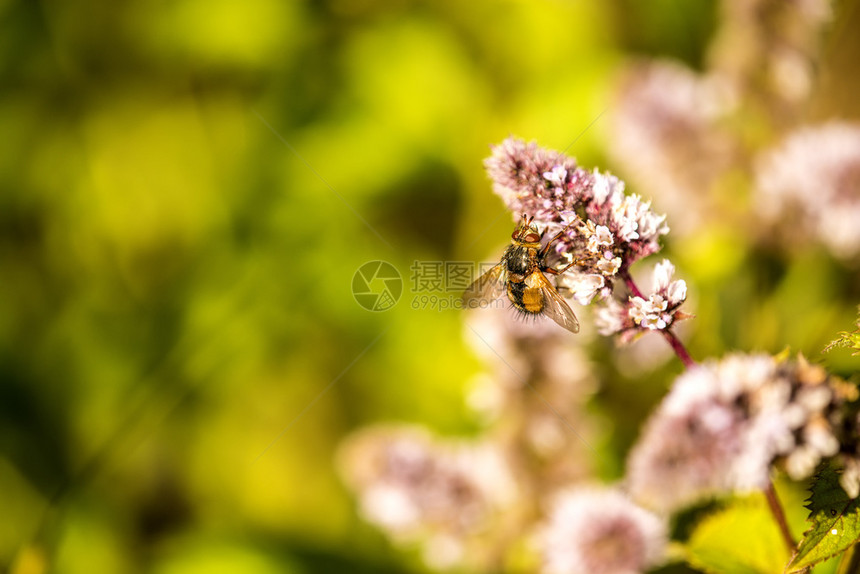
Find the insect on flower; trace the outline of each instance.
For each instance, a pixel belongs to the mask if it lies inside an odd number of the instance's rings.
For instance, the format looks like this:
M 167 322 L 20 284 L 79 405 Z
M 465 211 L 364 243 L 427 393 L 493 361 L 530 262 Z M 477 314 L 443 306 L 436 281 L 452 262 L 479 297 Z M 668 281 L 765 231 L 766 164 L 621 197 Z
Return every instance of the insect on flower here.
M 512 234 L 512 241 L 503 254 L 500 262 L 480 277 L 463 293 L 462 300 L 465 307 L 472 308 L 496 300 L 505 292 L 515 308 L 526 316 L 534 317 L 545 315 L 564 328 L 574 333 L 579 332 L 579 323 L 574 313 L 543 273 L 559 275 L 577 263 L 576 260 L 560 270 L 547 266 L 546 257 L 552 244 L 560 238 L 570 226 L 565 227 L 542 248 L 541 241 L 543 234 L 533 222 L 533 218 L 524 214 L 521 221 Z

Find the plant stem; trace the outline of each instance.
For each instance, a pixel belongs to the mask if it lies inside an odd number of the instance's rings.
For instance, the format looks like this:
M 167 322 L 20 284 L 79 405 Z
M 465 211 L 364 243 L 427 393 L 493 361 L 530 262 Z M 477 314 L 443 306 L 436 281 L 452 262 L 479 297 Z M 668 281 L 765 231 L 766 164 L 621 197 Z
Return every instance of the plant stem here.
M 625 269 L 619 273 L 624 279 L 626 285 L 633 295 L 633 296 L 645 299 L 643 295 L 634 281 L 628 270 Z
M 667 328 L 661 331 L 663 335 L 685 367 L 688 368 L 695 366 L 696 362 L 692 358 L 681 341 L 671 330 Z
M 683 344 L 670 328 L 660 330 L 663 336 L 686 368 L 690 368 L 696 364 Z M 629 291 L 636 297 L 645 298 L 633 279 L 628 270 L 624 269 L 620 274 L 622 276 Z
M 790 554 L 795 552 L 797 545 L 790 532 L 786 518 L 781 504 L 778 498 L 772 482 L 770 480 L 764 491 L 769 507 L 780 530 L 781 534 Z

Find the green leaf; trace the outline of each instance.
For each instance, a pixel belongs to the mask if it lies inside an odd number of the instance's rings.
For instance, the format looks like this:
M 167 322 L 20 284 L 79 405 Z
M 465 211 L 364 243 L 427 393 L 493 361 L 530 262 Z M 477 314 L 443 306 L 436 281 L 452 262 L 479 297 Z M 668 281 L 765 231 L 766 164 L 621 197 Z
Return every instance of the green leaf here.
M 811 489 L 811 493 L 807 506 L 811 513 L 807 520 L 813 525 L 804 535 L 795 554 L 786 571 L 790 573 L 799 572 L 810 566 L 843 552 L 857 542 L 860 532 L 860 500 L 849 498 L 839 483 L 839 473 L 831 467 L 826 467 L 816 477 Z
M 695 567 L 709 573 L 768 574 L 782 571 L 790 556 L 762 494 L 734 501 L 730 506 L 710 515 L 699 523 L 689 540 L 687 546 L 689 562 Z
M 856 356 L 860 355 L 860 316 L 857 322 L 857 329 L 851 332 L 840 332 L 835 340 L 831 341 L 822 351 L 827 352 L 835 348 L 842 347 L 852 348 L 855 352 L 851 356 Z
M 856 356 L 860 355 L 860 331 L 856 331 L 852 332 L 840 332 L 835 340 L 831 341 L 823 350 L 823 352 L 828 352 L 835 348 L 850 348 L 855 351 L 851 356 Z

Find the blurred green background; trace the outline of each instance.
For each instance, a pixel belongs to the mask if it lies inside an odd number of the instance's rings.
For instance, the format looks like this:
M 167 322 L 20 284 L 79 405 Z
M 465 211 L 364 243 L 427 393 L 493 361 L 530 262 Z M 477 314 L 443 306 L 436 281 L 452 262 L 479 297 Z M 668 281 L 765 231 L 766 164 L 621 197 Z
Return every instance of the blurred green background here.
M 443 434 L 467 434 L 480 430 L 465 402 L 464 382 L 482 368 L 463 343 L 460 313 L 412 309 L 409 275 L 413 261 L 474 261 L 490 258 L 509 237 L 511 221 L 487 182 L 482 163 L 492 145 L 513 134 L 574 154 L 583 166 L 613 170 L 605 158 L 606 118 L 618 69 L 632 56 L 671 56 L 699 69 L 715 25 L 717 3 L 680 0 L 411 2 L 374 0 L 288 1 L 1 0 L 0 5 L 0 520 L 0 565 L 14 563 L 19 572 L 410 572 L 423 570 L 417 556 L 396 551 L 374 528 L 361 522 L 335 468 L 337 445 L 349 431 L 377 421 L 418 421 Z M 792 259 L 769 253 L 764 264 L 742 235 L 718 226 L 702 238 L 668 246 L 700 316 L 687 329 L 693 356 L 719 355 L 729 349 L 780 351 L 787 344 L 815 356 L 837 330 L 850 328 L 859 294 L 855 274 L 812 249 Z M 618 430 L 618 457 L 679 366 L 670 362 L 637 392 L 639 375 L 612 366 L 612 343 L 597 340 L 593 352 L 607 361 L 602 407 L 608 414 L 632 411 L 628 430 Z M 403 300 L 391 311 L 370 314 L 356 304 L 349 289 L 360 264 L 378 258 L 395 264 L 406 280 Z M 838 370 L 851 371 L 850 359 L 834 354 Z M 798 301 L 817 312 L 798 318 Z

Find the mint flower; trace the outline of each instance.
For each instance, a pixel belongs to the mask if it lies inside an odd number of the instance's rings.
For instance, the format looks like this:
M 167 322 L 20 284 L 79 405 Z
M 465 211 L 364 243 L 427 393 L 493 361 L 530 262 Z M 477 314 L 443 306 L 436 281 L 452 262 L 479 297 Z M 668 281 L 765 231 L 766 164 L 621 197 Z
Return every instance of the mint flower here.
M 464 336 L 485 365 L 485 370 L 473 379 L 468 403 L 482 416 L 485 423 L 504 424 L 510 443 L 507 451 L 513 460 L 530 461 L 533 480 L 550 482 L 554 484 L 578 481 L 589 476 L 593 470 L 592 453 L 588 445 L 596 443 L 600 428 L 599 421 L 585 408 L 598 386 L 590 359 L 579 344 L 572 344 L 568 332 L 549 321 L 525 322 L 506 309 L 488 309 L 473 313 L 464 329 Z M 576 338 L 575 343 L 584 344 L 587 334 Z
M 522 214 L 533 216 L 536 224 L 550 237 L 564 230 L 564 234 L 554 246 L 559 261 L 577 262 L 578 269 L 569 274 L 591 276 L 580 289 L 581 280 L 570 279 L 577 299 L 585 301 L 596 295 L 607 296 L 611 290 L 611 281 L 619 271 L 627 268 L 638 259 L 659 251 L 658 238 L 668 232 L 664 216 L 652 211 L 649 203 L 637 195 L 625 195 L 623 182 L 610 174 L 597 171 L 589 172 L 577 165 L 575 160 L 561 153 L 510 137 L 495 148 L 485 163 L 495 191 L 517 218 Z
M 552 170 L 543 173 L 543 177 L 548 181 L 553 184 L 557 186 L 563 186 L 564 183 L 567 177 L 567 169 L 560 165 L 558 165 L 554 167 L 553 166 Z
M 686 300 L 686 283 L 682 280 L 672 281 L 674 267 L 669 261 L 665 259 L 655 267 L 653 281 L 653 292 L 647 300 L 640 296 L 630 298 L 629 314 L 635 324 L 647 329 L 656 330 L 665 329 L 674 322 L 677 309 Z
M 382 427 L 366 429 L 351 437 L 342 448 L 339 458 L 342 473 L 347 482 L 358 494 L 360 511 L 364 519 L 379 526 L 397 543 L 423 543 L 428 564 L 438 568 L 450 567 L 468 557 L 467 547 L 474 534 L 485 529 L 513 499 L 516 491 L 511 473 L 497 448 L 489 443 L 445 442 L 435 439 L 422 430 L 411 427 Z
M 595 297 L 599 295 L 601 299 L 608 297 L 611 292 L 604 275 L 600 273 L 595 273 L 589 274 L 573 272 L 567 272 L 558 282 L 559 287 L 567 290 L 571 292 L 576 301 L 582 305 L 589 305 Z
M 584 170 L 569 156 L 514 138 L 509 138 L 493 149 L 492 155 L 484 162 L 495 190 L 516 217 L 527 216 L 553 241 L 547 264 L 552 268 L 566 270 L 554 280 L 561 293 L 571 296 L 583 305 L 600 302 L 596 318 L 599 332 L 606 335 L 619 334 L 622 342 L 630 341 L 638 332 L 659 330 L 683 363 L 691 366 L 694 362 L 670 327 L 674 322 L 689 316 L 677 310 L 686 298 L 686 284 L 682 281 L 671 281 L 673 266 L 666 260 L 658 270 L 653 294 L 646 299 L 639 291 L 630 274 L 630 266 L 637 261 L 660 250 L 659 238 L 669 232 L 664 216 L 652 211 L 650 202 L 635 194 L 625 195 L 623 182 L 611 174 Z M 628 302 L 622 305 L 614 302 L 613 297 L 619 280 L 627 287 Z
M 664 216 L 653 211 L 649 202 L 636 195 L 625 195 L 623 182 L 611 174 L 584 170 L 570 156 L 510 137 L 495 148 L 485 163 L 495 191 L 514 214 L 531 216 L 547 237 L 556 238 L 548 265 L 555 267 L 570 267 L 556 279 L 557 288 L 584 306 L 597 300 L 602 303 L 595 315 L 599 333 L 606 335 L 619 334 L 624 343 L 640 332 L 659 329 L 685 364 L 692 364 L 692 360 L 670 328 L 673 323 L 688 316 L 678 310 L 686 297 L 686 282 L 670 280 L 675 268 L 666 260 L 655 269 L 654 292 L 646 298 L 641 294 L 630 276 L 629 269 L 634 262 L 660 250 L 659 238 L 669 232 Z M 624 305 L 617 302 L 612 297 L 619 280 L 627 286 L 628 300 Z
M 778 361 L 770 356 L 734 354 L 719 361 L 711 361 L 691 368 L 679 377 L 645 428 L 628 461 L 627 480 L 631 495 L 661 510 L 672 511 L 707 497 L 764 488 L 768 485 L 772 466 L 778 464 L 797 480 L 811 476 L 819 462 L 840 452 L 843 404 L 857 394 L 842 382 L 801 357 L 795 361 Z
M 617 89 L 610 126 L 609 153 L 624 175 L 641 190 L 658 200 L 672 218 L 674 231 L 685 236 L 694 231 L 713 211 L 708 192 L 730 164 L 735 141 L 726 129 L 724 120 L 736 105 L 728 83 L 713 74 L 700 74 L 678 62 L 662 61 L 636 62 L 625 71 Z
M 756 203 L 759 211 L 772 226 L 782 232 L 782 237 L 790 243 L 802 243 L 812 238 L 826 246 L 835 256 L 847 260 L 856 260 L 860 254 L 860 140 L 860 125 L 840 122 L 833 122 L 825 125 L 803 128 L 793 133 L 777 148 L 761 156 L 756 165 Z
M 605 336 L 609 336 L 632 331 L 635 326 L 629 312 L 629 306 L 621 303 L 613 299 L 608 299 L 603 306 L 599 307 L 595 312 L 594 317 L 595 325 L 599 334 Z
M 686 299 L 687 292 L 686 281 L 673 279 L 675 269 L 669 260 L 664 259 L 653 270 L 652 291 L 647 298 L 640 294 L 629 297 L 626 305 L 614 300 L 609 300 L 594 316 L 599 332 L 604 335 L 620 334 L 622 341 L 629 341 L 639 332 L 653 330 L 666 330 L 677 321 L 690 317 L 679 309 Z
M 663 296 L 654 294 L 650 296 L 647 301 L 639 297 L 631 297 L 629 314 L 635 323 L 645 328 L 653 330 L 664 329 L 671 323 L 672 319 L 671 314 L 665 312 L 668 307 L 668 303 Z
M 543 573 L 548 574 L 633 574 L 643 572 L 663 560 L 667 538 L 667 527 L 664 521 L 654 514 L 638 506 L 617 489 L 585 487 L 566 491 L 559 495 L 550 510 L 548 522 L 538 538 L 544 557 Z

